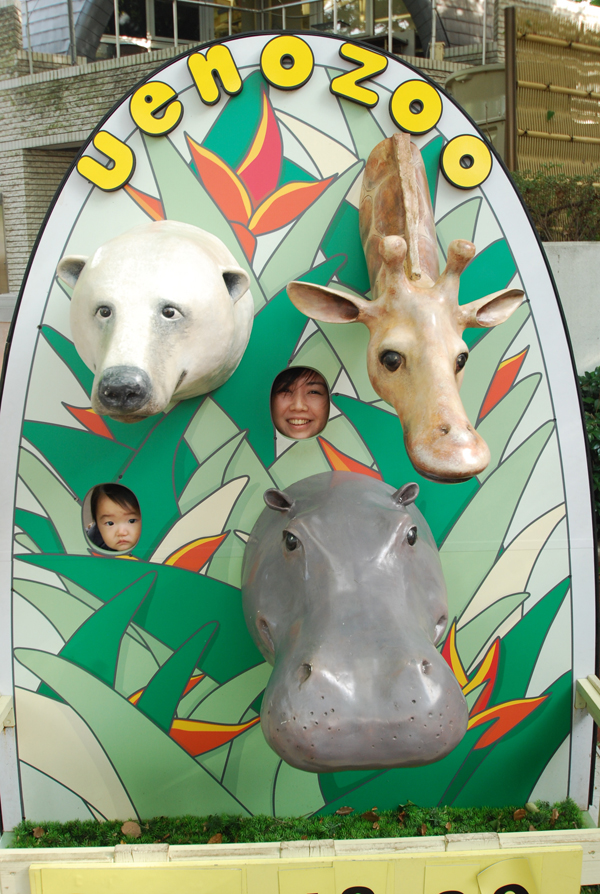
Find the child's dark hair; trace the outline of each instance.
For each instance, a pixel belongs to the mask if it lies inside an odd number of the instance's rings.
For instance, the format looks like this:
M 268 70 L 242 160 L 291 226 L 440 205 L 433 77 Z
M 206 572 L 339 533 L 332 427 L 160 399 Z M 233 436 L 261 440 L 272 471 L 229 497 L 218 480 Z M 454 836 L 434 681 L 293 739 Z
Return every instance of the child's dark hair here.
M 124 509 L 130 509 L 136 514 L 140 514 L 140 509 L 138 501 L 134 493 L 128 488 L 122 485 L 114 483 L 108 483 L 95 486 L 92 492 L 90 507 L 92 516 L 95 522 L 98 502 L 101 496 L 104 495 Z
M 284 370 L 277 375 L 273 382 L 271 393 L 271 399 L 276 394 L 289 389 L 291 385 L 304 379 L 308 379 L 312 375 L 316 373 L 322 378 L 325 383 L 326 387 L 328 387 L 323 376 L 315 370 L 311 368 L 299 366 L 300 367 L 291 367 Z

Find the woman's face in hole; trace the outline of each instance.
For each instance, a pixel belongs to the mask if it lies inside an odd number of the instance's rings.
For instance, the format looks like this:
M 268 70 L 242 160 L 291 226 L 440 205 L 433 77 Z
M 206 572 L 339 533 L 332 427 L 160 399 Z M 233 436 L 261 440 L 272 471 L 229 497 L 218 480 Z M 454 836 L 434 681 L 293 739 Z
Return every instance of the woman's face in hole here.
M 96 511 L 96 523 L 104 541 L 109 548 L 116 551 L 123 551 L 133 548 L 138 542 L 141 531 L 141 516 L 130 507 L 123 507 L 109 498 L 106 494 L 101 494 L 98 500 Z
M 275 426 L 280 433 L 289 438 L 296 439 L 305 439 L 318 435 L 326 425 L 329 413 L 329 395 L 327 386 L 322 376 L 311 370 L 272 396 L 272 417 Z

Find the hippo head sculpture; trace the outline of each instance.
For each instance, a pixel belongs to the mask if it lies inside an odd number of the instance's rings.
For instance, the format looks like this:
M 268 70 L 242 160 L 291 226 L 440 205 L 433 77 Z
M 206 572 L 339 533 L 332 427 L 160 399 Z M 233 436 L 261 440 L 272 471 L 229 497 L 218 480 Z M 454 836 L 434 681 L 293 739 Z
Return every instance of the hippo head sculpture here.
M 351 472 L 322 473 L 297 482 L 284 492 L 272 488 L 264 494 L 266 505 L 248 540 L 243 562 L 242 587 L 245 618 L 252 637 L 273 670 L 262 701 L 261 722 L 266 741 L 287 763 L 299 769 L 316 772 L 420 766 L 442 759 L 460 742 L 467 729 L 468 711 L 459 683 L 436 648 L 447 625 L 447 595 L 437 548 L 427 523 L 414 504 L 419 485 L 408 483 L 397 491 L 377 479 Z
M 164 410 L 170 402 L 206 393 L 222 385 L 237 368 L 249 340 L 253 321 L 253 302 L 249 289 L 249 278 L 220 239 L 194 226 L 170 220 L 151 223 L 134 228 L 99 247 L 91 257 L 72 255 L 63 257 L 57 268 L 58 277 L 73 289 L 71 304 L 71 328 L 75 346 L 83 361 L 95 374 L 91 399 L 94 412 L 129 423 Z

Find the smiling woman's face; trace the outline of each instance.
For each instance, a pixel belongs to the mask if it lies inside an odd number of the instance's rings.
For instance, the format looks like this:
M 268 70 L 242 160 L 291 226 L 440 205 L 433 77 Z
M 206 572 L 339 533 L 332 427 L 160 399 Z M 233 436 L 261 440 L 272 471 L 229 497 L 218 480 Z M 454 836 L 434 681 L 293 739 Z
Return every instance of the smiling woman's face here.
M 316 436 L 325 428 L 329 414 L 329 392 L 323 377 L 318 373 L 308 369 L 307 372 L 290 384 L 284 386 L 273 394 L 271 401 L 272 418 L 275 426 L 280 433 L 289 438 L 296 439 L 303 439 Z

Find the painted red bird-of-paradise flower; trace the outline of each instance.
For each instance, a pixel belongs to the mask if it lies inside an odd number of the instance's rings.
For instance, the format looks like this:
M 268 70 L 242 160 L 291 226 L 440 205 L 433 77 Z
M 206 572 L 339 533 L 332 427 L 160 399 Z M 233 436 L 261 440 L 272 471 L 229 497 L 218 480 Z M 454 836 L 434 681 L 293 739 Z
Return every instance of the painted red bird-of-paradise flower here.
M 469 713 L 468 729 L 475 728 L 485 723 L 492 722 L 476 744 L 474 750 L 481 749 L 493 744 L 509 732 L 546 700 L 547 696 L 532 698 L 513 699 L 488 708 L 495 684 L 499 664 L 501 644 L 500 638 L 496 638 L 476 670 L 469 679 L 459 655 L 456 644 L 456 622 L 454 620 L 442 649 L 442 654 L 457 678 L 465 696 L 482 686 L 481 692 Z
M 335 178 L 331 177 L 315 182 L 293 181 L 277 188 L 283 159 L 283 147 L 277 120 L 267 96 L 263 91 L 261 118 L 253 140 L 245 156 L 235 171 L 221 158 L 186 135 L 196 173 L 206 189 L 229 221 L 248 259 L 252 260 L 256 246 L 256 237 L 278 229 L 292 222 L 321 195 Z

